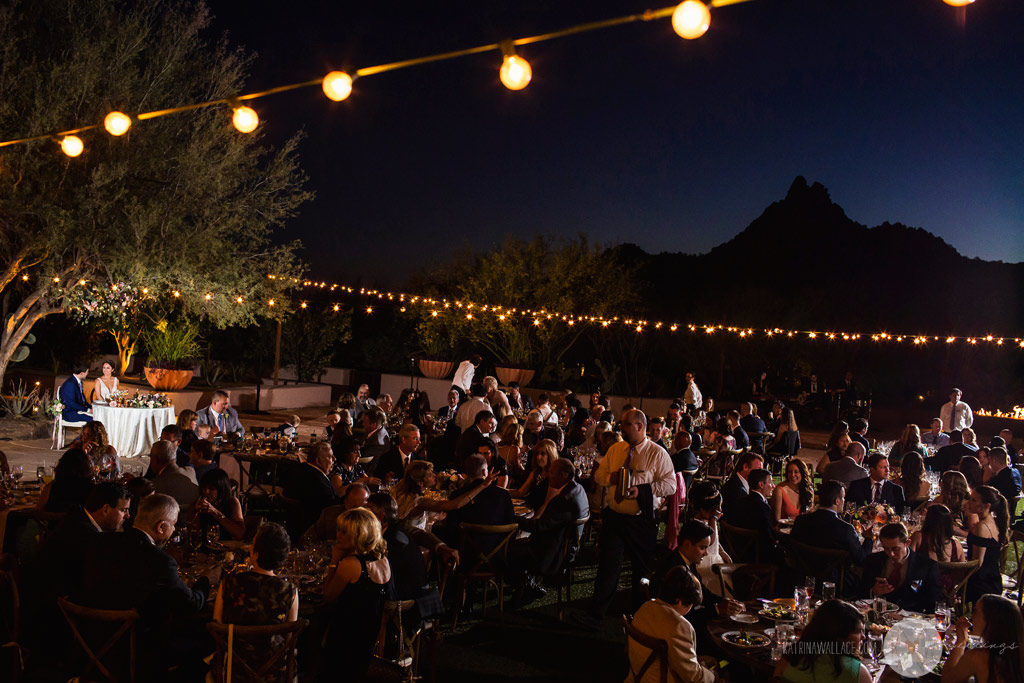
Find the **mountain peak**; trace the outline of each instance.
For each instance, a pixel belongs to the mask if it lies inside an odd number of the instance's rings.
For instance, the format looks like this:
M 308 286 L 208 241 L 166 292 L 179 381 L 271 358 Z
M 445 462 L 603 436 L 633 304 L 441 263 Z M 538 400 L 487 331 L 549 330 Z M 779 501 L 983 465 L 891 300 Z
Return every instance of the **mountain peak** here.
M 798 174 L 791 185 L 784 200 L 786 202 L 797 202 L 802 204 L 826 206 L 831 205 L 831 199 L 827 188 L 819 182 L 815 182 L 809 186 L 804 176 Z

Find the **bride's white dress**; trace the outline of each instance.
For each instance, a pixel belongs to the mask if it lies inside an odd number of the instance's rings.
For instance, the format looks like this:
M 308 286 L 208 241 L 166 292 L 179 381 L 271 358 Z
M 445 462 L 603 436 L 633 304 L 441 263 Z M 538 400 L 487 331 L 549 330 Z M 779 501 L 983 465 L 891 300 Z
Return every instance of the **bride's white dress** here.
M 720 546 L 718 528 L 718 524 L 713 524 L 711 542 L 706 556 L 698 563 L 697 568 L 702 584 L 715 594 L 721 596 L 721 582 L 719 576 L 713 572 L 712 568 L 714 564 L 731 563 L 731 559 L 726 551 Z
M 96 384 L 99 390 L 99 396 L 93 399 L 99 400 L 105 403 L 109 402 L 112 393 L 118 390 L 118 379 L 114 377 L 113 389 L 109 389 L 103 381 L 102 379 L 97 379 Z

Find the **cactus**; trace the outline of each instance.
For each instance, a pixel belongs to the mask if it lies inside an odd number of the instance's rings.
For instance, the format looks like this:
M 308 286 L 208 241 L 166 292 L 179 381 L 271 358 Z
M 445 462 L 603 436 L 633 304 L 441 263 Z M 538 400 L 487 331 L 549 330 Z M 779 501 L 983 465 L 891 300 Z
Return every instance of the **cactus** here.
M 10 362 L 17 363 L 24 361 L 28 356 L 30 352 L 29 345 L 34 344 L 37 338 L 32 333 L 28 333 L 23 340 L 21 344 L 16 348 L 12 354 Z

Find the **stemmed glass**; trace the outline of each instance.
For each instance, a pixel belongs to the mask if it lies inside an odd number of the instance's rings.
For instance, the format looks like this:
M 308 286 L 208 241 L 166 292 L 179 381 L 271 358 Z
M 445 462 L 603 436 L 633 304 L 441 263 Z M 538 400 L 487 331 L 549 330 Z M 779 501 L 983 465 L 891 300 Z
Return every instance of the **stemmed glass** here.
M 16 465 L 11 468 L 11 476 L 14 482 L 15 489 L 20 486 L 20 482 L 24 475 L 24 469 L 23 465 Z

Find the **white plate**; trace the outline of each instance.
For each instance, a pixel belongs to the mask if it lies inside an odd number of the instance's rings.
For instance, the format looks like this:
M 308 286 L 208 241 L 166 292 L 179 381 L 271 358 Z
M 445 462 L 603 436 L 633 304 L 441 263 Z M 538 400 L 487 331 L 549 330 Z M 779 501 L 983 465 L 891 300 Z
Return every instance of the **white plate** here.
M 758 632 L 751 632 L 732 631 L 721 634 L 723 641 L 731 645 L 738 647 L 751 649 L 765 647 L 771 645 L 771 639 Z M 739 635 L 745 633 L 757 639 L 757 644 L 746 644 L 730 640 L 731 636 Z
M 730 615 L 730 619 L 738 623 L 751 624 L 758 622 L 758 617 L 752 614 L 741 613 L 741 614 Z

